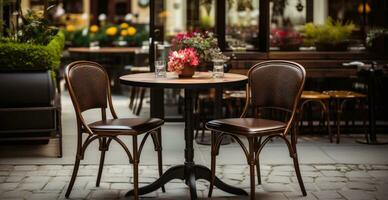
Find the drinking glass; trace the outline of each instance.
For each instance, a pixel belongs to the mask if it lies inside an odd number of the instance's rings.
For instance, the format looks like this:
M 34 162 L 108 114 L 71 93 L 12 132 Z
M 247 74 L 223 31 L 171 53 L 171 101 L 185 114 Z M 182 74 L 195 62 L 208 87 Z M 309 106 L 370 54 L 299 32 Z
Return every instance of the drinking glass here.
M 225 61 L 223 60 L 213 60 L 213 78 L 223 78 L 224 74 L 224 65 Z
M 166 78 L 166 62 L 162 60 L 157 60 L 159 61 L 155 61 L 155 77 L 158 78 Z

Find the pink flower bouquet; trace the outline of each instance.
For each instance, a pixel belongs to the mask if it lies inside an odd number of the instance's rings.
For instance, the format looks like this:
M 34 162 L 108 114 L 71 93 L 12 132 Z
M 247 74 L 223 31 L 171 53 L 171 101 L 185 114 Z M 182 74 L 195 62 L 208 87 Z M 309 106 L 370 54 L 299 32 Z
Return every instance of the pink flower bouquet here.
M 194 68 L 196 68 L 199 64 L 199 57 L 195 49 L 193 48 L 186 48 L 175 51 L 170 52 L 169 56 L 168 67 L 168 71 L 173 72 L 175 72 L 180 75 L 184 73 L 185 69 L 185 68 L 189 68 L 188 71 L 190 71 L 194 72 Z

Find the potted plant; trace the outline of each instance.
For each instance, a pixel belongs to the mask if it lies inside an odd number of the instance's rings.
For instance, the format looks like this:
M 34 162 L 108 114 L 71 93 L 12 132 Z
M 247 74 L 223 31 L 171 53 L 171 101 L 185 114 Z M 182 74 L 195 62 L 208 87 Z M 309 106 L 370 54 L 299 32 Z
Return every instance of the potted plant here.
M 180 33 L 175 36 L 172 40 L 172 51 L 177 51 L 182 49 L 191 48 L 195 51 L 198 57 L 199 61 L 198 65 L 202 68 L 208 70 L 212 66 L 211 64 L 213 60 L 228 60 L 229 58 L 222 53 L 218 46 L 217 39 L 212 32 L 207 32 L 207 31 L 203 33 L 195 32 Z
M 60 60 L 64 44 L 64 34 L 56 28 L 49 26 L 48 22 L 45 17 L 32 12 L 30 12 L 25 16 L 23 16 L 23 24 L 19 26 L 17 30 L 13 31 L 8 31 L 11 35 L 0 39 L 0 97 L 0 119 L 3 123 L 0 129 L 0 141 L 4 139 L 7 141 L 17 140 L 18 141 L 35 140 L 46 142 L 52 137 L 59 138 L 59 152 L 58 156 L 62 156 L 61 137 L 61 113 L 60 96 L 56 89 L 57 87 L 55 79 L 60 64 Z
M 330 18 L 328 18 L 325 24 L 321 25 L 315 25 L 311 23 L 307 23 L 304 27 L 304 35 L 303 33 L 305 45 L 312 46 L 310 45 L 315 45 L 317 51 L 346 51 L 349 44 L 348 40 L 351 34 L 355 29 L 355 25 L 352 23 L 348 23 L 344 24 L 339 21 L 335 21 Z
M 375 29 L 371 30 L 367 33 L 366 42 L 366 43 L 368 50 L 375 52 L 386 52 L 385 50 L 388 45 L 388 29 L 384 29 L 380 28 L 382 29 Z
M 274 46 L 278 47 L 282 51 L 298 51 L 303 41 L 301 34 L 295 30 L 291 28 L 286 28 L 282 29 L 273 29 L 271 32 L 271 45 Z
M 185 48 L 177 51 L 174 51 L 170 52 L 168 66 L 168 71 L 177 73 L 180 79 L 181 78 L 190 78 L 194 75 L 195 69 L 199 64 L 199 58 L 195 49 L 193 48 Z

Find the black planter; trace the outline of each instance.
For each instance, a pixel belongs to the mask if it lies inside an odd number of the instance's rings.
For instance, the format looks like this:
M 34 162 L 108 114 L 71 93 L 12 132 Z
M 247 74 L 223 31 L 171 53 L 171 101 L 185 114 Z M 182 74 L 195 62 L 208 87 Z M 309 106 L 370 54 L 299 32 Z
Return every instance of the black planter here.
M 62 156 L 61 143 L 61 114 L 60 97 L 55 88 L 55 82 L 51 75 L 51 71 L 14 71 L 0 72 L 0 120 L 1 124 L 0 129 L 0 142 L 19 141 L 23 142 L 30 141 L 35 141 L 39 143 L 46 143 L 49 139 L 54 137 L 60 140 L 59 158 Z
M 334 43 L 326 42 L 316 42 L 315 44 L 317 52 L 318 51 L 347 51 L 349 44 L 349 42 L 345 41 L 341 42 Z

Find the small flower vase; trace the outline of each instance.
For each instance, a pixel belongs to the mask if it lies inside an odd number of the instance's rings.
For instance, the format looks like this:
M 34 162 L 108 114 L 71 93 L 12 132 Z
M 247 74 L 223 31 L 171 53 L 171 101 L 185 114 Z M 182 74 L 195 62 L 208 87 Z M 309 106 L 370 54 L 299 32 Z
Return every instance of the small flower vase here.
M 181 70 L 181 74 L 179 74 L 179 78 L 192 78 L 195 72 L 195 68 L 188 65 L 185 65 L 182 71 Z

